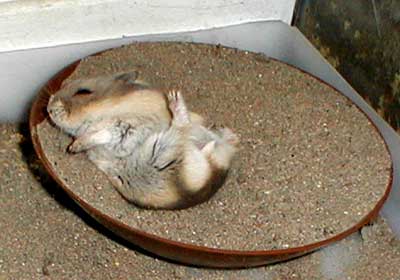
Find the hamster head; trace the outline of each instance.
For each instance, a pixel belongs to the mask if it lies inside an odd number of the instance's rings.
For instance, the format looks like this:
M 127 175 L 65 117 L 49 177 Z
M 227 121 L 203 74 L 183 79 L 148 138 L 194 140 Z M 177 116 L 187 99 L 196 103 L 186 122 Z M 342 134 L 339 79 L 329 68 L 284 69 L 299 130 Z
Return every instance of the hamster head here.
M 86 126 L 103 118 L 107 117 L 107 108 L 111 107 L 114 100 L 128 91 L 137 88 L 142 88 L 144 84 L 139 84 L 136 80 L 137 76 L 137 72 L 129 72 L 127 73 L 120 73 L 113 75 L 93 78 L 73 80 L 62 84 L 60 90 L 50 97 L 47 110 L 52 121 L 58 126 L 69 134 L 76 135 Z

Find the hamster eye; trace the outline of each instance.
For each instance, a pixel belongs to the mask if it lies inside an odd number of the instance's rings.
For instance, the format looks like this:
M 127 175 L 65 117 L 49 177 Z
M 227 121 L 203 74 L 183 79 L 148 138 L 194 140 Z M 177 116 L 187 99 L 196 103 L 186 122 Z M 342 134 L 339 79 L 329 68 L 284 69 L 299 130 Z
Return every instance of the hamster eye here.
M 94 92 L 90 90 L 85 88 L 81 88 L 79 89 L 75 92 L 74 96 L 81 95 L 88 95 Z

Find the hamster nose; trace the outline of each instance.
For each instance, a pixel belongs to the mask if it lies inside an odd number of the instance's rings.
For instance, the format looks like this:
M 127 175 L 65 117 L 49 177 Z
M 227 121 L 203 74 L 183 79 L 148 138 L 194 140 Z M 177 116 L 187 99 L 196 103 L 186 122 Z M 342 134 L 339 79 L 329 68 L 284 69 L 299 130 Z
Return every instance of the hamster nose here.
M 47 108 L 47 112 L 50 114 L 52 114 L 56 112 L 58 107 L 62 106 L 62 103 L 60 99 L 53 96 L 51 96 L 48 103 Z

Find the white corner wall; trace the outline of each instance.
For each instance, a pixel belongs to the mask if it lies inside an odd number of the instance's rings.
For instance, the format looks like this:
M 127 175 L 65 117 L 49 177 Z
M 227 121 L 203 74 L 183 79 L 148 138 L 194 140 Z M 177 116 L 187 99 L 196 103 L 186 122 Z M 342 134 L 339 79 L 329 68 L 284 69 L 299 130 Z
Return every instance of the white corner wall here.
M 159 0 L 17 0 L 0 0 L 0 52 L 55 46 L 113 39 L 149 34 L 159 34 L 189 31 L 194 31 L 243 23 L 270 20 L 279 20 L 290 24 L 294 10 L 295 0 Z

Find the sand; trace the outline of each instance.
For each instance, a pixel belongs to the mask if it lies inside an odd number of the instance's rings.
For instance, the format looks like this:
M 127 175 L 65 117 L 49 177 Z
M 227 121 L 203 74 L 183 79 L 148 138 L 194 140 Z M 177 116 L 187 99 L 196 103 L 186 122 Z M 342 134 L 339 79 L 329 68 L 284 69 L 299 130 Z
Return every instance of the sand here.
M 391 173 L 391 161 L 382 139 L 371 123 L 351 102 L 328 86 L 300 71 L 257 54 L 220 47 L 190 44 L 162 43 L 158 44 L 137 44 L 110 51 L 98 56 L 85 59 L 70 78 L 74 79 L 84 76 L 92 76 L 130 70 L 139 70 L 141 78 L 159 86 L 181 89 L 190 109 L 206 117 L 210 124 L 224 125 L 233 129 L 241 137 L 241 147 L 225 185 L 207 202 L 189 209 L 177 211 L 156 211 L 140 209 L 126 202 L 107 181 L 104 175 L 85 159 L 84 154 L 72 155 L 64 153 L 71 140 L 46 121 L 41 124 L 38 133 L 46 155 L 52 163 L 53 167 L 69 189 L 102 212 L 135 228 L 176 241 L 221 249 L 250 250 L 260 250 L 296 247 L 320 241 L 333 236 L 353 226 L 372 210 L 387 188 Z

